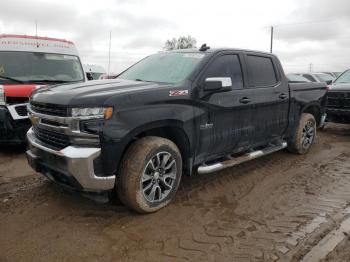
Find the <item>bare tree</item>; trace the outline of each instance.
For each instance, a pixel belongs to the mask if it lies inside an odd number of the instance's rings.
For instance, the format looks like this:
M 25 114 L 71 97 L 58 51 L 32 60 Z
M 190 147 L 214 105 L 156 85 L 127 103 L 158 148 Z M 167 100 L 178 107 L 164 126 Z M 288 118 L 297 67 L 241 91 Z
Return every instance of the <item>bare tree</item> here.
M 196 44 L 197 42 L 195 38 L 189 35 L 187 37 L 185 36 L 180 36 L 178 39 L 174 38 L 170 40 L 167 40 L 165 43 L 164 49 L 167 50 L 183 49 L 192 48 L 196 48 Z

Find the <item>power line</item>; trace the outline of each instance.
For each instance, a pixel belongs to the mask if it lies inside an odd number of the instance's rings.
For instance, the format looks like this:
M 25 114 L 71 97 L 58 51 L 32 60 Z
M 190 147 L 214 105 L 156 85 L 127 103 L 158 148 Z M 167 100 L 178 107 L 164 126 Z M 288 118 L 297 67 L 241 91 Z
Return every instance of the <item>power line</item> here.
M 350 63 L 350 62 L 348 63 L 331 63 L 323 64 L 313 63 L 314 66 L 326 66 L 331 65 L 329 66 L 340 65 L 349 65 Z M 286 66 L 292 67 L 305 66 L 310 64 L 292 64 L 284 63 L 285 67 Z
M 308 21 L 300 22 L 284 24 L 277 24 L 270 26 L 270 52 L 272 53 L 273 44 L 274 38 L 274 28 L 278 27 L 276 28 L 287 26 L 303 25 L 308 24 L 314 24 L 330 22 L 334 22 L 337 20 L 333 19 L 322 19 L 324 20 L 320 20 Z
M 313 24 L 329 22 L 334 22 L 337 20 L 331 19 L 323 19 L 325 20 L 320 20 L 308 21 L 292 23 L 280 24 L 274 25 L 274 27 L 292 26 L 296 25 Z

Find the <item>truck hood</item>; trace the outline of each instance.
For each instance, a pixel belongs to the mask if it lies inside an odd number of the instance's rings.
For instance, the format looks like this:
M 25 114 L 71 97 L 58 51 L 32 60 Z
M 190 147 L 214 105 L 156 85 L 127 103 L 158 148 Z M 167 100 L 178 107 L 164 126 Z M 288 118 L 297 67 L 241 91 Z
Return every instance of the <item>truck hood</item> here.
M 32 94 L 33 90 L 37 89 L 37 88 L 41 87 L 41 85 L 33 84 L 10 84 L 12 85 L 5 84 L 7 85 L 2 85 L 4 89 L 5 97 L 28 97 Z
M 61 105 L 75 106 L 80 105 L 80 106 L 87 105 L 103 105 L 107 99 L 119 94 L 133 94 L 147 90 L 159 89 L 170 85 L 147 82 L 136 81 L 120 79 L 116 79 L 112 80 L 99 80 L 82 83 L 59 85 L 42 88 L 33 93 L 32 101 L 40 103 L 56 104 Z
M 330 89 L 328 90 L 333 91 L 350 91 L 350 83 L 333 83 L 330 87 Z

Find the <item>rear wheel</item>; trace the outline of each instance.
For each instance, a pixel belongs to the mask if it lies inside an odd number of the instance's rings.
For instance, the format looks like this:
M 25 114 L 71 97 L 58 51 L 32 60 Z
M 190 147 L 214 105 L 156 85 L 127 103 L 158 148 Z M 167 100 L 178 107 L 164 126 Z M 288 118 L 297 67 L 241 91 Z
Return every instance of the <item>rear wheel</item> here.
M 131 145 L 124 156 L 122 161 L 120 173 L 117 179 L 117 191 L 120 199 L 125 205 L 134 210 L 141 213 L 147 213 L 154 212 L 165 206 L 171 202 L 175 196 L 177 190 L 181 179 L 182 169 L 182 161 L 180 151 L 174 143 L 166 139 L 158 137 L 147 137 L 139 139 Z
M 298 126 L 294 132 L 295 132 L 288 144 L 288 150 L 295 153 L 300 154 L 305 154 L 309 151 L 311 147 L 314 142 L 316 135 L 316 129 L 317 125 L 314 116 L 308 113 L 303 113 L 301 116 L 300 121 Z

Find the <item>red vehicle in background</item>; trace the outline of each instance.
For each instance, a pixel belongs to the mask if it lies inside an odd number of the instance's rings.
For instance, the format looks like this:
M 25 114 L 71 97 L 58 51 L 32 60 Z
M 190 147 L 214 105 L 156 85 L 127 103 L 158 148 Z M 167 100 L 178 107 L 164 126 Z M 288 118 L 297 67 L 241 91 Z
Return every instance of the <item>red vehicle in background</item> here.
M 27 114 L 27 103 L 32 92 L 37 88 L 42 88 L 49 85 L 69 83 L 86 81 L 85 75 L 83 69 L 76 47 L 71 41 L 60 39 L 43 37 L 20 35 L 12 35 L 4 34 L 0 36 L 0 143 L 24 143 L 26 134 L 31 125 L 30 121 Z

